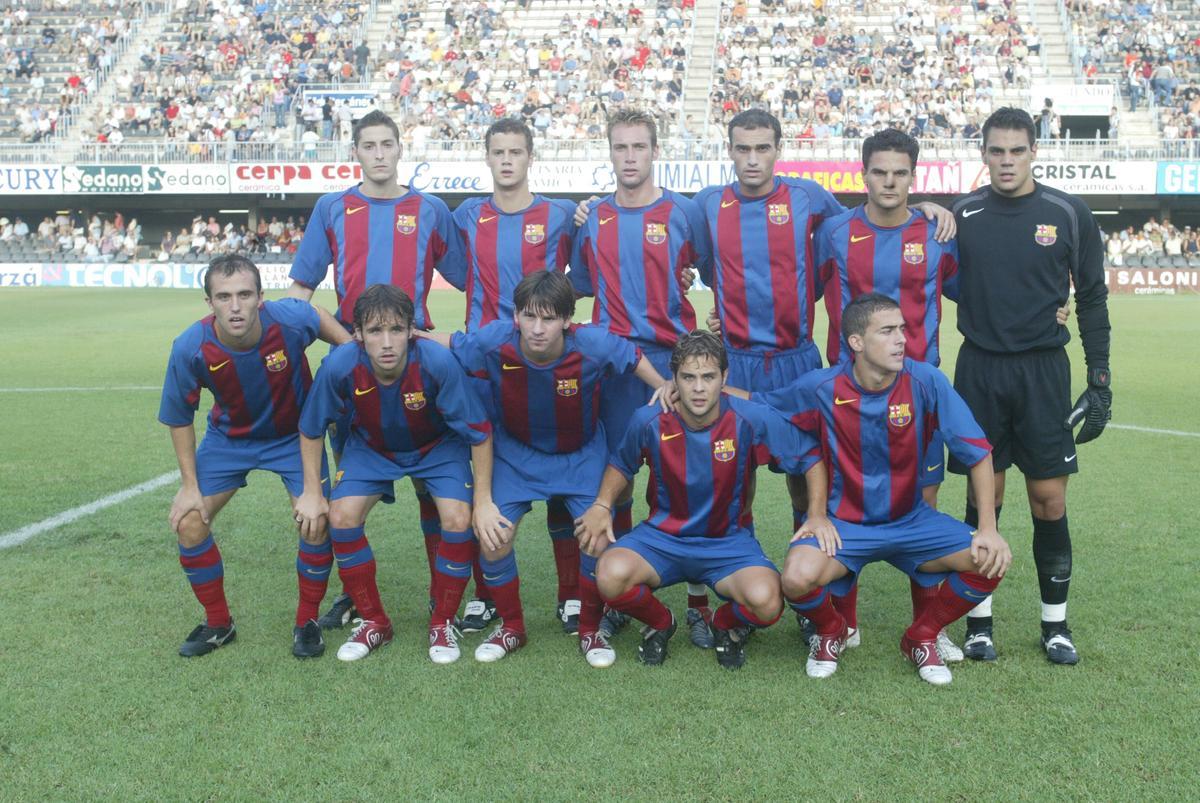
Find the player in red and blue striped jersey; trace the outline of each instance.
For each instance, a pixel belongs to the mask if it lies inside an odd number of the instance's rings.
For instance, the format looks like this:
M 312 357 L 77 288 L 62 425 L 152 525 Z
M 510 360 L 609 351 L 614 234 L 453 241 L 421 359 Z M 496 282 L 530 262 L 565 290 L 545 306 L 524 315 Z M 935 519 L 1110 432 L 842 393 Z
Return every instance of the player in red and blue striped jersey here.
M 981 521 L 977 530 L 928 506 L 921 495 L 920 476 L 934 432 L 940 433 L 951 453 L 971 467 L 971 477 L 985 483 L 992 476 L 990 446 L 964 402 L 938 368 L 905 357 L 904 319 L 898 303 L 882 294 L 868 293 L 852 301 L 842 313 L 842 332 L 855 360 L 810 373 L 787 388 L 750 396 L 782 411 L 800 428 L 820 438 L 823 457 L 828 469 L 827 504 L 811 507 L 785 562 L 782 589 L 791 606 L 813 622 L 819 636 L 811 647 L 806 669 L 811 677 L 827 677 L 834 672 L 847 635 L 847 622 L 834 606 L 829 592 L 845 591 L 866 564 L 884 559 L 924 586 L 938 586 L 937 597 L 922 608 L 900 642 L 902 651 L 916 665 L 922 679 L 941 686 L 952 679 L 937 651 L 936 635 L 948 624 L 962 616 L 995 588 L 1011 560 L 1011 552 L 997 531 L 994 517 Z M 810 489 L 810 500 L 826 496 L 826 488 Z
M 594 296 L 593 322 L 607 327 L 614 334 L 628 338 L 639 347 L 661 375 L 667 376 L 671 350 L 680 337 L 695 329 L 696 317 L 685 293 L 696 273 L 711 259 L 701 214 L 691 199 L 654 185 L 653 164 L 658 154 L 656 123 L 650 115 L 631 109 L 616 112 L 608 121 L 610 155 L 617 183 L 615 193 L 592 204 L 576 235 L 569 277 L 580 296 Z M 604 386 L 601 410 L 610 450 L 616 449 L 632 414 L 649 399 L 645 388 L 636 379 L 618 377 Z M 711 636 L 705 624 L 708 599 L 702 587 L 689 588 L 689 622 L 697 622 L 692 641 L 702 647 L 711 647 Z M 616 500 L 614 527 L 618 537 L 632 528 L 632 483 Z
M 823 471 L 815 441 L 762 405 L 721 395 L 728 365 L 724 347 L 714 334 L 696 331 L 680 340 L 673 352 L 670 367 L 679 398 L 672 413 L 648 407 L 635 413 L 618 450 L 612 453 L 594 504 L 579 522 L 581 545 L 587 552 L 608 547 L 600 559 L 596 580 L 605 602 L 647 624 L 638 658 L 648 665 L 662 664 L 677 623 L 669 610 L 655 599 L 651 590 L 687 580 L 703 581 L 727 601 L 712 616 L 718 664 L 733 670 L 744 664 L 744 646 L 751 627 L 769 627 L 783 612 L 778 573 L 752 532 L 751 490 L 755 468 L 774 460 L 787 472 Z M 609 511 L 621 488 L 634 477 L 643 461 L 651 467 L 649 517 L 621 539 L 615 542 Z
M 517 118 L 504 118 L 493 123 L 484 135 L 485 159 L 492 176 L 494 190 L 491 196 L 466 199 L 454 212 L 453 220 L 462 239 L 466 262 L 465 288 L 467 297 L 465 331 L 474 332 L 495 320 L 510 321 L 513 317 L 513 292 L 525 276 L 536 271 L 566 271 L 575 231 L 573 202 L 535 195 L 529 190 L 528 171 L 533 158 L 533 135 L 527 124 Z M 578 577 L 579 551 L 573 532 L 573 518 L 560 498 L 547 500 L 547 526 L 553 548 L 559 584 L 558 615 L 566 632 L 574 635 L 578 631 L 579 603 Z M 464 633 L 482 630 L 495 615 L 495 606 L 488 596 L 478 563 L 475 568 L 476 595 L 468 601 L 460 624 Z
M 637 347 L 597 326 L 571 327 L 576 302 L 570 283 L 562 273 L 542 271 L 529 275 L 518 284 L 514 297 L 516 313 L 510 321 L 496 321 L 473 333 L 456 333 L 446 340 L 465 369 L 484 383 L 494 424 L 496 469 L 491 493 L 502 517 L 503 542 L 493 545 L 481 539 L 483 575 L 504 623 L 475 651 L 477 660 L 496 661 L 526 643 L 513 543 L 520 520 L 535 501 L 562 498 L 572 519 L 582 516 L 594 499 L 609 453 L 599 414 L 602 384 L 617 375 L 633 374 L 650 387 L 659 388 L 664 381 Z M 603 605 L 595 584 L 595 556 L 584 554 L 577 558 L 580 648 L 591 667 L 609 666 L 616 655 L 598 630 Z
M 369 512 L 378 501 L 394 502 L 394 481 L 406 477 L 424 480 L 438 508 L 442 527 L 434 577 L 429 656 L 436 663 L 451 663 L 460 656 L 454 620 L 478 545 L 471 527 L 472 485 L 489 489 L 492 464 L 491 425 L 459 365 L 444 347 L 426 340 L 412 341 L 413 303 L 401 289 L 388 285 L 374 285 L 360 296 L 354 311 L 356 341 L 335 349 L 322 363 L 299 421 L 305 490 L 295 506 L 302 533 L 319 526 L 326 516 L 342 583 L 362 618 L 349 639 L 338 651 L 339 659 L 353 662 L 391 641 L 393 628 L 384 610 L 375 581 L 375 561 L 363 527 Z M 348 413 L 351 421 L 349 437 L 340 463 L 331 503 L 326 503 L 318 488 L 318 465 L 326 425 Z M 476 511 L 495 507 L 483 492 L 474 497 Z
M 179 650 L 184 657 L 203 655 L 234 639 L 235 631 L 223 587 L 223 563 L 210 526 L 214 517 L 244 484 L 251 469 L 269 470 L 279 475 L 293 500 L 303 491 L 303 481 L 297 432 L 298 419 L 312 381 L 304 350 L 318 337 L 337 344 L 350 338 L 331 315 L 297 299 L 263 302 L 260 275 L 253 261 L 232 254 L 214 259 L 205 274 L 205 297 L 212 314 L 189 327 L 172 345 L 158 417 L 169 428 L 181 475 L 181 487 L 173 501 L 168 520 L 178 539 L 181 563 L 195 595 L 205 609 L 205 622 L 193 630 Z M 293 633 L 293 653 L 298 657 L 318 657 L 325 648 L 315 618 L 326 587 L 332 557 L 326 529 L 319 528 L 300 540 L 297 567 L 300 598 Z M 197 450 L 194 417 L 204 388 L 214 397 L 206 434 Z M 327 466 L 320 462 L 321 479 L 327 479 Z

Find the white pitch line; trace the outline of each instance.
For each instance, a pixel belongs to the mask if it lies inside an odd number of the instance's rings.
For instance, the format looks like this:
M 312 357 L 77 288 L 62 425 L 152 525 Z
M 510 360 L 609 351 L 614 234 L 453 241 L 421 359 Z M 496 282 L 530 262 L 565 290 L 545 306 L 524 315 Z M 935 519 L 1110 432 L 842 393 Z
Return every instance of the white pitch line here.
M 1114 424 L 1110 424 L 1106 425 L 1110 428 L 1156 434 L 1186 437 L 1200 438 L 1200 433 L 1156 428 L 1143 427 L 1130 425 Z
M 89 387 L 77 386 L 55 387 L 20 387 L 6 388 L 0 387 L 0 393 L 28 393 L 61 392 L 134 391 L 145 391 L 160 390 L 161 386 L 109 386 Z
M 178 471 L 172 471 L 135 486 L 99 499 L 88 504 L 65 511 L 52 517 L 0 536 L 0 549 L 19 545 L 40 534 L 75 521 L 144 493 L 148 492 L 177 481 L 180 475 Z

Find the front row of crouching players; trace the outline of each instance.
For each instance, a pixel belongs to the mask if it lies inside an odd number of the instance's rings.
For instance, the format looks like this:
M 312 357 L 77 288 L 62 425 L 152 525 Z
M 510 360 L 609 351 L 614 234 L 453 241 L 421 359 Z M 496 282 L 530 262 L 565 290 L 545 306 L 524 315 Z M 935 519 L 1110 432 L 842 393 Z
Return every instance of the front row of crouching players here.
M 393 628 L 378 594 L 375 560 L 363 526 L 377 501 L 394 502 L 394 481 L 406 477 L 423 480 L 438 508 L 442 529 L 433 581 L 433 605 L 429 628 L 429 657 L 436 663 L 453 663 L 461 654 L 453 621 L 470 574 L 477 547 L 472 528 L 473 485 L 475 516 L 493 522 L 497 514 L 487 491 L 491 485 L 492 457 L 491 425 L 453 355 L 437 344 L 413 338 L 414 302 L 401 289 L 388 285 L 373 285 L 358 298 L 353 309 L 355 342 L 336 348 L 321 364 L 300 418 L 300 447 L 305 486 L 294 508 L 302 537 L 328 526 L 341 580 L 361 617 L 348 640 L 338 650 L 339 660 L 358 660 L 393 640 Z M 338 467 L 338 479 L 328 503 L 320 490 L 325 429 L 349 411 L 352 428 Z

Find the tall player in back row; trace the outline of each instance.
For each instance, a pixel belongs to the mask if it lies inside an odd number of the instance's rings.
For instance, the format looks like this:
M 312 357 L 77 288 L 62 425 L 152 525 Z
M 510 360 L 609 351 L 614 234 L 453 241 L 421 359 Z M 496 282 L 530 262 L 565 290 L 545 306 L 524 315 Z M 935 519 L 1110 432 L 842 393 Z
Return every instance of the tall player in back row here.
M 413 325 L 420 329 L 433 327 L 426 303 L 435 268 L 462 289 L 463 258 L 460 238 L 455 234 L 449 209 L 443 201 L 399 183 L 397 169 L 400 152 L 400 136 L 397 124 L 383 112 L 373 110 L 358 120 L 352 131 L 352 154 L 362 170 L 362 183 L 344 191 L 323 195 L 315 204 L 291 270 L 290 296 L 309 300 L 332 264 L 338 304 L 337 319 L 350 331 L 353 327 L 353 308 L 362 291 L 373 284 L 389 284 L 403 289 L 415 305 Z M 432 581 L 440 525 L 435 504 L 420 482 L 415 482 Z M 321 618 L 322 627 L 343 626 L 354 613 L 349 596 L 343 592 Z M 339 458 L 348 437 L 349 418 L 335 421 L 330 434 L 335 460 Z
M 465 273 L 461 281 L 467 296 L 465 331 L 472 334 L 495 320 L 512 321 L 514 290 L 526 275 L 535 271 L 566 271 L 575 231 L 573 202 L 536 195 L 530 192 L 528 174 L 533 158 L 533 134 L 527 125 L 518 118 L 504 118 L 493 123 L 485 134 L 485 161 L 492 175 L 493 191 L 491 196 L 469 198 L 454 210 L 453 221 L 462 241 L 465 258 Z M 580 602 L 578 583 L 579 549 L 573 534 L 573 519 L 562 499 L 555 497 L 547 500 L 547 526 L 552 543 L 558 578 L 558 615 L 566 632 L 577 633 Z M 464 633 L 483 630 L 497 613 L 477 564 L 475 576 L 476 594 L 467 604 L 460 624 Z
M 1034 181 L 1031 168 L 1037 149 L 1033 119 L 1023 110 L 1005 107 L 995 111 L 984 124 L 982 157 L 989 170 L 990 184 L 958 200 L 953 207 L 959 224 L 960 275 L 959 328 L 965 339 L 956 364 L 955 387 L 970 406 L 994 448 L 994 496 L 969 483 L 967 522 L 980 519 L 984 506 L 1002 507 L 1006 470 L 1014 463 L 1024 476 L 1033 522 L 1033 550 L 1041 596 L 1041 642 L 1051 663 L 1073 665 L 1080 659 L 1066 620 L 1066 605 L 1072 569 L 1072 550 L 1066 510 L 1067 479 L 1078 470 L 1076 446 L 1100 436 L 1110 415 L 1110 332 L 1101 235 L 1090 210 L 1081 199 Z M 1051 322 L 1053 309 L 1065 303 L 1073 284 L 1088 387 L 1072 407 L 1070 397 L 1070 364 L 1064 348 L 1070 334 L 1064 326 Z M 967 656 L 984 660 L 995 659 L 990 597 L 967 618 Z M 1085 422 L 1074 444 L 1070 432 L 1081 419 Z M 962 463 L 952 459 L 950 470 L 963 473 Z

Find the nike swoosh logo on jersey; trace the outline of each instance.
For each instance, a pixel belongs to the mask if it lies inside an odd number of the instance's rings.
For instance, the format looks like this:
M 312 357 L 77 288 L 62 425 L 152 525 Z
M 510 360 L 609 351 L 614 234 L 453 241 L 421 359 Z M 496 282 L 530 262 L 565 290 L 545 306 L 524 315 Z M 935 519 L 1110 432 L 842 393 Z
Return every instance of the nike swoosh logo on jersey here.
M 477 222 L 480 224 L 482 224 L 490 221 L 496 219 L 497 216 L 490 216 L 488 217 L 483 217 L 479 218 Z
M 661 435 L 661 441 L 667 441 L 678 437 L 684 434 L 680 432 L 671 434 L 663 433 Z
M 927 466 L 926 470 L 931 472 L 939 468 L 942 464 L 939 462 L 938 464 L 930 465 L 932 466 Z
M 1076 458 L 1077 454 L 1077 453 L 1068 457 L 1064 457 L 1064 462 L 1070 462 Z
M 604 225 L 613 220 L 616 216 L 615 215 L 607 218 L 602 218 L 604 217 L 599 218 L 599 224 Z
M 736 199 L 729 201 L 722 201 L 721 208 L 727 208 L 738 203 Z
M 230 362 L 230 359 L 215 365 L 208 365 L 210 372 L 215 372 L 219 370 Z
M 969 217 L 980 212 L 984 211 L 983 207 L 971 210 L 965 210 L 962 215 L 964 219 Z
M 375 390 L 375 386 L 373 386 L 365 389 L 355 388 L 355 396 L 362 396 L 367 394 Z
M 867 235 L 863 236 L 850 236 L 850 243 L 855 243 L 860 242 L 867 239 L 869 239 L 874 235 Z
M 519 370 L 525 366 L 521 365 L 511 365 L 506 363 L 502 363 L 502 369 L 507 371 L 514 370 Z
M 858 401 L 858 397 L 847 399 L 842 399 L 835 396 L 834 403 L 839 406 L 851 403 Z
M 348 216 L 352 215 L 368 207 L 364 205 L 357 207 L 351 208 L 347 208 L 345 214 Z

